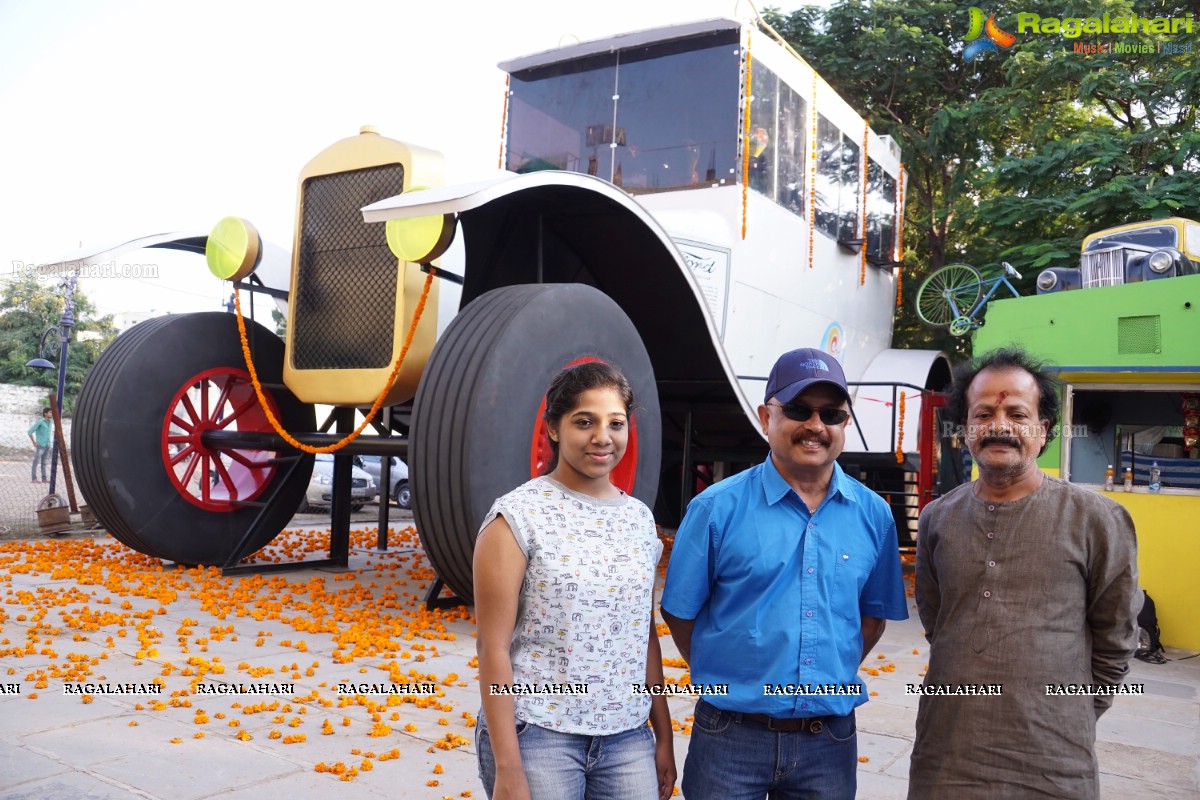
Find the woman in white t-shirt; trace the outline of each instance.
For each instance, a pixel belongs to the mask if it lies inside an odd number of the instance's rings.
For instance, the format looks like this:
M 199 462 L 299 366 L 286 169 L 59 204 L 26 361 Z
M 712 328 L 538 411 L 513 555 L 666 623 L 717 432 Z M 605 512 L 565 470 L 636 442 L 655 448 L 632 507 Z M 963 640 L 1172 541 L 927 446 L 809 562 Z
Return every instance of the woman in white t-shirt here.
M 632 391 L 626 377 L 604 362 L 587 362 L 567 368 L 554 378 L 547 392 L 545 418 L 554 455 L 547 472 L 498 499 L 484 521 L 473 553 L 481 707 L 477 736 L 480 776 L 490 800 L 585 800 L 664 800 L 671 795 L 676 776 L 670 715 L 664 698 L 645 691 L 664 682 L 653 611 L 655 571 L 662 549 L 649 508 L 613 485 L 609 477 L 626 450 Z

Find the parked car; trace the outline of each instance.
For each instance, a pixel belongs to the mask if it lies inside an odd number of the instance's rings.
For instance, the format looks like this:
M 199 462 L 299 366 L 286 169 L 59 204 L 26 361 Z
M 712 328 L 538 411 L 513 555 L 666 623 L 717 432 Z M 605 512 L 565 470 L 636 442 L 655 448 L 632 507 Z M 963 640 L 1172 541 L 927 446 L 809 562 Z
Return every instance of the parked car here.
M 391 461 L 388 496 L 402 509 L 411 509 L 411 490 L 409 484 L 409 477 L 408 468 L 405 462 L 399 458 L 392 456 Z M 382 495 L 381 466 L 381 457 L 376 455 L 362 455 L 356 457 L 355 463 L 371 475 Z
M 328 508 L 331 503 L 332 482 L 334 463 L 334 455 L 327 453 L 316 454 L 312 476 L 300 511 L 312 508 Z M 351 510 L 357 512 L 377 495 L 375 482 L 371 475 L 355 464 L 352 468 L 351 497 Z

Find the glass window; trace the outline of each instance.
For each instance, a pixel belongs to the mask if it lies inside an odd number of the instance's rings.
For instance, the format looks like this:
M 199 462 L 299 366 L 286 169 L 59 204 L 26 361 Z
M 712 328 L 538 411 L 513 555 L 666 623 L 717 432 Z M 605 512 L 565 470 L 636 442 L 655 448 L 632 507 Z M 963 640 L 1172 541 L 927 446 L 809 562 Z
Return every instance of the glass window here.
M 838 232 L 838 208 L 842 166 L 841 134 L 837 127 L 822 115 L 818 115 L 816 180 L 814 206 L 815 228 L 836 239 Z
M 1143 388 L 1095 389 L 1073 386 L 1071 425 L 1063 427 L 1064 440 L 1069 439 L 1069 478 L 1074 483 L 1103 484 L 1106 466 L 1114 466 L 1116 486 L 1122 486 L 1125 468 L 1131 469 L 1134 487 L 1144 487 L 1148 484 L 1152 465 L 1158 463 L 1162 488 L 1167 489 L 1200 489 L 1200 451 L 1195 448 L 1195 427 L 1188 425 L 1200 412 L 1186 410 L 1188 398 L 1196 397 L 1195 393 Z
M 556 169 L 590 174 L 612 179 L 612 150 L 606 143 L 612 138 L 613 96 L 616 84 L 616 54 L 605 55 L 537 68 L 512 75 L 510 83 L 508 169 L 520 173 L 549 169 Z
M 748 182 L 750 188 L 770 198 L 775 197 L 776 185 L 777 121 L 778 111 L 777 103 L 779 84 L 778 77 L 765 68 L 753 67 L 752 72 L 752 89 L 750 131 L 747 144 L 749 151 L 749 169 Z
M 778 155 L 776 170 L 777 178 L 775 198 L 777 203 L 802 217 L 805 212 L 805 176 L 808 118 L 806 101 L 790 87 L 781 83 L 779 88 L 777 133 Z
M 843 133 L 842 137 L 840 182 L 839 191 L 839 216 L 838 239 L 843 241 L 856 240 L 861 237 L 860 212 L 862 184 L 861 179 L 860 146 Z
M 632 193 L 740 182 L 738 119 L 740 57 L 737 31 L 726 32 L 621 51 L 619 57 L 613 182 Z
M 876 264 L 889 264 L 893 261 L 896 221 L 896 180 L 884 172 L 883 168 L 872 159 L 868 159 L 867 226 L 867 239 L 866 243 L 868 259 Z
M 1110 247 L 1120 244 L 1130 244 L 1150 248 L 1177 247 L 1177 229 L 1173 226 L 1155 226 L 1157 227 L 1141 228 L 1108 235 L 1090 242 L 1087 249 L 1092 250 Z

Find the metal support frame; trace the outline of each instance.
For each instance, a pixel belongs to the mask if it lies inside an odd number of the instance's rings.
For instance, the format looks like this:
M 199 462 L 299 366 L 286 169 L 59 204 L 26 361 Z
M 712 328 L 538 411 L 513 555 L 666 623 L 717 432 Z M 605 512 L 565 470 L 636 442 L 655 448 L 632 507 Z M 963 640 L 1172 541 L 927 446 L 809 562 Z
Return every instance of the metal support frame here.
M 380 458 L 380 495 L 376 549 L 381 552 L 386 552 L 388 548 L 388 530 L 391 496 L 390 482 L 391 464 L 391 456 L 383 455 Z M 387 407 L 382 410 L 382 417 L 383 429 L 390 433 L 391 417 L 391 408 Z
M 424 600 L 425 605 L 428 610 L 452 608 L 465 605 L 464 601 L 456 595 L 448 597 L 441 597 L 440 594 L 445 585 L 443 580 L 439 575 L 429 587 Z
M 329 554 L 328 558 L 282 563 L 258 564 L 239 564 L 248 553 L 248 544 L 260 530 L 265 511 L 275 497 L 243 504 L 258 506 L 262 509 L 233 550 L 222 569 L 223 576 L 251 573 L 270 573 L 317 567 L 347 567 L 349 558 L 350 500 L 353 452 L 349 444 L 334 456 Z M 273 450 L 289 450 L 290 446 L 275 434 L 231 431 L 209 431 L 202 438 L 207 446 L 219 445 L 225 448 Z M 304 444 L 326 444 L 338 441 L 353 429 L 353 408 L 336 408 L 322 426 L 324 430 L 332 425 L 336 426 L 336 434 L 300 434 L 295 437 Z M 279 463 L 291 462 L 287 472 L 276 484 L 277 489 L 285 485 L 301 459 L 299 454 L 278 457 L 275 461 Z

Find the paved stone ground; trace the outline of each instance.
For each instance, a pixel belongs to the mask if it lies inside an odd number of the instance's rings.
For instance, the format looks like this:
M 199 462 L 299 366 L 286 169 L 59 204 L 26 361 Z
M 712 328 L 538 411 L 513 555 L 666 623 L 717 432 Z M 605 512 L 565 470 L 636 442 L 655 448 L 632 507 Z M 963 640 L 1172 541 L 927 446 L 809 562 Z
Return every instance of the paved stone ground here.
M 223 578 L 214 570 L 174 568 L 132 552 L 101 533 L 0 542 L 0 689 L 0 740 L 0 799 L 157 798 L 168 800 L 353 797 L 428 800 L 485 796 L 476 775 L 473 722 L 479 706 L 471 610 L 425 611 L 420 601 L 432 577 L 412 528 L 393 527 L 388 553 L 374 552 L 375 528 L 358 528 L 349 570 L 315 568 Z M 1145 683 L 1145 696 L 1120 698 L 1099 725 L 1103 797 L 1112 800 L 1140 797 L 1180 800 L 1197 797 L 1200 744 L 1200 659 L 1172 650 L 1165 666 L 1135 663 L 1131 682 Z M 879 800 L 904 797 L 917 698 L 904 695 L 904 684 L 919 682 L 927 651 L 917 622 L 892 623 L 866 665 L 879 674 L 863 676 L 873 697 L 859 712 L 860 798 Z M 311 521 L 288 529 L 259 561 L 322 557 L 328 531 Z M 345 696 L 337 693 L 338 684 L 362 682 L 435 685 L 436 697 Z M 162 696 L 64 695 L 64 686 L 157 682 L 163 686 Z M 295 684 L 281 696 L 197 694 L 199 684 Z M 693 702 L 671 700 L 680 770 L 687 752 Z M 679 658 L 668 635 L 663 640 L 665 661 Z M 667 676 L 679 680 L 684 670 L 669 665 Z

